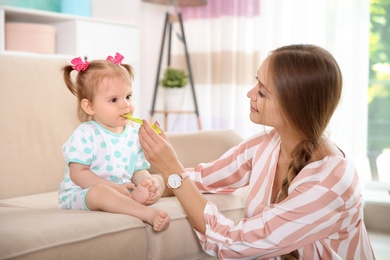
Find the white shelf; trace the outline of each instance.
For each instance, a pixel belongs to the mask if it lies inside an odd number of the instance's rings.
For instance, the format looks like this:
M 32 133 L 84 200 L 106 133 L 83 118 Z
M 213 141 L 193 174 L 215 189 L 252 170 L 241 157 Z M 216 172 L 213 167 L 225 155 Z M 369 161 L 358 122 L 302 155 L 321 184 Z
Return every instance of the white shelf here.
M 133 57 L 133 60 L 137 62 L 139 43 L 139 33 L 138 26 L 133 24 L 123 23 L 100 19 L 51 12 L 6 6 L 0 6 L 0 53 L 8 52 L 5 48 L 5 23 L 10 22 L 19 22 L 48 24 L 56 27 L 56 54 L 63 55 L 86 56 L 90 59 L 99 58 L 104 58 L 100 55 L 114 55 L 116 51 L 120 52 L 126 57 Z

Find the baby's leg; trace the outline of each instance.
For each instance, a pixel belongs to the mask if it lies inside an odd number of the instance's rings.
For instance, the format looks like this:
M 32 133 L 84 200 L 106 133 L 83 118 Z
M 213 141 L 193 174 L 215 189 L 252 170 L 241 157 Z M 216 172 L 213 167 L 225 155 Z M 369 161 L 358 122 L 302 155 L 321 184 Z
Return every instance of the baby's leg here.
M 132 198 L 139 203 L 145 205 L 145 204 L 149 197 L 149 190 L 152 183 L 146 179 L 144 179 L 133 191 L 132 189 L 131 196 Z
M 170 220 L 170 216 L 164 211 L 155 208 L 142 205 L 129 196 L 124 195 L 120 193 L 114 189 L 106 185 L 99 184 L 92 187 L 88 192 L 85 199 L 86 204 L 89 209 L 97 211 L 99 210 L 114 213 L 126 214 L 132 216 L 136 217 L 148 223 L 153 226 L 153 229 L 157 232 L 165 230 L 169 227 Z

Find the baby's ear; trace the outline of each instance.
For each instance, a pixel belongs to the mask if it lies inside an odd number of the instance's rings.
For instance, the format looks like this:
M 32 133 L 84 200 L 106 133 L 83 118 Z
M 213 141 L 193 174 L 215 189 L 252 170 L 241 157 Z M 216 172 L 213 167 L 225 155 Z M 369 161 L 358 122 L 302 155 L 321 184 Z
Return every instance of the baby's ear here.
M 82 109 L 89 115 L 91 115 L 91 116 L 95 114 L 92 104 L 88 99 L 82 99 L 81 104 Z

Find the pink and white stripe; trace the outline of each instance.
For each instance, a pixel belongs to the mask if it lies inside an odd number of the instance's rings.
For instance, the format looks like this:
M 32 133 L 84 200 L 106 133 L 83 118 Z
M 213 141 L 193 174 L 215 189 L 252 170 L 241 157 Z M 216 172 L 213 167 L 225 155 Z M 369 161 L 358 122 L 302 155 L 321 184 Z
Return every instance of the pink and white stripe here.
M 210 202 L 205 207 L 204 216 L 206 223 L 206 234 L 196 232 L 204 250 L 208 253 L 221 259 L 278 259 L 278 256 L 297 250 L 303 259 L 375 259 L 366 231 L 363 219 L 362 205 L 359 182 L 355 167 L 349 159 L 338 156 L 329 156 L 319 161 L 311 163 L 304 168 L 292 182 L 289 189 L 289 195 L 282 203 L 270 204 L 271 189 L 273 184 L 277 159 L 280 147 L 280 138 L 274 130 L 266 134 L 259 134 L 245 141 L 228 151 L 218 160 L 188 170 L 192 179 L 200 190 L 213 193 L 222 192 L 230 193 L 243 186 L 248 186 L 249 191 L 245 209 L 246 215 L 241 221 L 235 224 L 232 220 L 226 218 L 219 212 L 215 205 Z

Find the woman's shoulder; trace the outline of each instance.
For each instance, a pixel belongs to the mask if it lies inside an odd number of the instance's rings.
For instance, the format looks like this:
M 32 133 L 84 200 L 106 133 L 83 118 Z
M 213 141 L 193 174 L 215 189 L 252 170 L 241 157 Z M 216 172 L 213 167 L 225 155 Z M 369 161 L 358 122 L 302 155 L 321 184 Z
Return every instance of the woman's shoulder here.
M 312 183 L 313 185 L 316 183 L 329 189 L 334 189 L 337 185 L 348 186 L 356 180 L 358 179 L 355 165 L 353 160 L 342 155 L 336 154 L 328 155 L 319 160 L 310 163 L 304 167 L 294 180 L 295 184 L 291 186 L 297 186 L 305 182 Z

